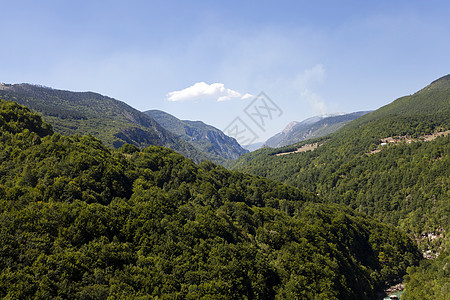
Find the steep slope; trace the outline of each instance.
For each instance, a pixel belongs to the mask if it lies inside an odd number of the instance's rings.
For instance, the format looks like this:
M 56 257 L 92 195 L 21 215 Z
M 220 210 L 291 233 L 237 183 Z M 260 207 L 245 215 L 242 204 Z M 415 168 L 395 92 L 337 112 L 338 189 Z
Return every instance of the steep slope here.
M 29 107 L 43 116 L 44 120 L 52 124 L 55 131 L 65 135 L 74 134 L 90 134 L 100 139 L 108 146 L 117 148 L 126 143 L 134 144 L 139 147 L 146 147 L 150 145 L 156 145 L 168 147 L 198 162 L 210 158 L 162 127 L 153 119 L 122 102 L 96 93 L 88 92 L 74 92 L 59 90 L 28 84 L 0 84 L 0 98 L 14 101 Z
M 416 192 L 415 204 L 423 198 L 425 207 L 432 207 L 436 201 L 424 187 L 434 190 L 433 185 L 441 186 L 442 180 L 447 181 L 449 176 L 448 137 L 444 135 L 431 141 L 423 141 L 422 136 L 450 129 L 450 92 L 449 75 L 436 81 L 413 95 L 401 98 L 373 112 L 360 117 L 329 136 L 308 141 L 308 144 L 314 143 L 319 146 L 313 151 L 297 151 L 307 142 L 276 149 L 263 149 L 244 155 L 234 163 L 233 168 L 278 180 L 300 187 L 310 189 L 334 202 L 340 202 L 381 217 L 394 224 L 398 224 L 405 220 L 405 214 L 412 213 L 417 214 L 416 218 L 422 218 L 422 214 L 431 216 L 431 212 L 421 211 L 412 211 L 416 208 L 405 204 L 412 199 L 405 197 Z M 440 199 L 439 203 L 444 205 L 448 196 L 444 187 L 436 196 Z M 416 232 L 421 225 L 414 223 L 409 215 L 408 227 Z M 434 215 L 427 226 L 432 226 Z M 384 146 L 386 140 L 393 141 Z M 390 204 L 394 197 L 396 204 Z M 284 152 L 288 155 L 275 155 Z M 412 176 L 411 180 L 404 180 Z
M 436 260 L 436 265 L 429 263 L 418 269 L 411 269 L 408 283 L 411 288 L 407 294 L 410 299 L 421 299 L 420 286 L 428 286 L 429 298 L 438 299 L 450 287 L 450 277 L 445 269 L 446 278 L 441 280 L 433 280 L 439 276 L 424 269 L 431 264 L 430 269 L 439 271 L 439 266 L 443 266 L 449 251 L 450 209 L 450 136 L 447 132 L 450 128 L 450 76 L 445 76 L 412 95 L 400 98 L 389 104 L 348 124 L 330 136 L 308 141 L 309 144 L 315 144 L 317 148 L 311 151 L 299 151 L 307 142 L 278 149 L 264 149 L 244 155 L 235 162 L 234 169 L 278 180 L 300 188 L 311 190 L 322 197 L 328 202 L 344 204 L 358 211 L 365 212 L 387 223 L 395 225 L 416 238 L 422 250 L 429 256 L 444 255 Z
M 105 147 L 93 136 L 63 136 L 57 133 L 52 135 L 48 125 L 27 109 L 13 103 L 0 100 L 0 238 L 0 297 L 10 299 L 51 298 L 90 299 L 158 298 L 163 299 L 372 299 L 377 289 L 403 275 L 407 267 L 417 263 L 418 253 L 412 241 L 404 234 L 365 215 L 341 206 L 319 204 L 316 195 L 266 179 L 227 170 L 210 162 L 198 165 L 167 148 L 152 146 L 143 150 L 127 144 L 117 150 Z
M 200 121 L 181 120 L 165 112 L 158 110 L 151 110 L 143 112 L 158 122 L 162 126 L 191 144 L 200 151 L 224 158 L 225 159 L 235 159 L 248 151 L 242 148 L 235 139 L 228 136 L 218 129 L 212 126 L 206 124 Z
M 325 115 L 313 117 L 300 122 L 294 121 L 287 125 L 285 129 L 281 132 L 268 139 L 263 145 L 274 148 L 286 146 L 306 140 L 324 136 L 332 133 L 352 121 L 370 112 L 371 111 L 362 111 L 353 113 L 328 116 Z

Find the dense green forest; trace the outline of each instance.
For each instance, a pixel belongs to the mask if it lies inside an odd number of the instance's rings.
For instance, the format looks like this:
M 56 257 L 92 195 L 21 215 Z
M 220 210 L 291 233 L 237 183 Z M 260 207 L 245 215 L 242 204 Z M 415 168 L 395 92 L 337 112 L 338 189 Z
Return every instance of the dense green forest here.
M 420 253 L 412 240 L 398 229 L 338 204 L 326 204 L 314 194 L 264 178 L 227 170 L 210 162 L 204 162 L 198 165 L 169 149 L 156 146 L 140 149 L 127 143 L 117 150 L 105 147 L 99 140 L 90 136 L 53 134 L 51 127 L 28 109 L 15 103 L 0 100 L 0 297 L 11 299 L 36 298 L 103 299 L 107 298 L 216 299 L 373 299 L 379 289 L 398 281 L 408 268 L 418 264 Z
M 406 299 L 446 299 L 441 296 L 450 294 L 450 271 L 444 262 L 448 262 L 448 234 L 450 227 L 450 135 L 440 134 L 450 129 L 450 75 L 436 81 L 413 95 L 401 98 L 381 108 L 354 121 L 332 135 L 307 142 L 319 144 L 318 148 L 312 151 L 282 155 L 276 154 L 292 152 L 307 143 L 298 144 L 276 149 L 263 149 L 243 156 L 234 163 L 234 169 L 280 181 L 299 188 L 312 191 L 321 197 L 327 203 L 338 203 L 372 216 L 385 223 L 393 225 L 420 241 L 421 251 L 431 251 L 433 257 L 440 253 L 435 265 L 431 262 L 423 263 L 422 267 L 409 269 L 410 275 L 405 279 L 409 290 L 405 295 Z M 424 135 L 436 134 L 435 139 L 426 141 Z M 390 137 L 397 142 L 382 144 L 384 139 Z M 426 234 L 437 238 L 420 238 Z M 423 298 L 425 289 L 428 296 Z
M 435 299 L 441 299 L 445 300 L 449 298 L 450 292 L 450 272 L 449 268 L 450 264 L 450 247 L 448 240 L 447 241 L 446 250 L 441 253 L 435 260 L 422 260 L 419 267 L 408 267 L 408 275 L 406 275 L 406 289 L 404 294 L 404 298 L 410 300 Z

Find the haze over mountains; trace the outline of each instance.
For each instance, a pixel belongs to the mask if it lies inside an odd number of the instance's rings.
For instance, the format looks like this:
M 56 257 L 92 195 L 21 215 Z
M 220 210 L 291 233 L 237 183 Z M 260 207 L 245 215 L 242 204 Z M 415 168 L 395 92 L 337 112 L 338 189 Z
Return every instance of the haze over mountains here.
M 146 147 L 150 145 L 158 145 L 170 148 L 197 162 L 208 159 L 221 164 L 228 159 L 235 159 L 248 151 L 238 144 L 236 140 L 226 135 L 218 129 L 199 121 L 181 120 L 165 112 L 158 110 L 150 110 L 143 113 L 122 102 L 115 99 L 91 92 L 75 92 L 60 90 L 29 84 L 0 84 L 0 97 L 25 105 L 42 114 L 45 120 L 52 123 L 55 131 L 64 134 L 90 134 L 99 138 L 108 146 L 117 148 L 126 143 L 132 144 L 140 147 Z M 310 118 L 302 122 L 293 122 L 282 132 L 267 140 L 263 145 L 271 147 L 278 147 L 295 143 L 310 138 L 322 136 L 333 132 L 365 112 L 356 113 L 334 116 L 323 116 Z M 261 145 L 249 149 L 254 151 Z

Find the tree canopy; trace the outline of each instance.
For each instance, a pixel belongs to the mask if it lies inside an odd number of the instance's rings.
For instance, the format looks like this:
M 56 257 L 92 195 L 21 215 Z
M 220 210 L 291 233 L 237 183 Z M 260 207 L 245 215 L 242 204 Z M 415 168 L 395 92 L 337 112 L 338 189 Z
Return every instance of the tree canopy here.
M 129 144 L 115 150 L 107 148 L 93 136 L 66 136 L 51 133 L 51 127 L 26 108 L 0 100 L 1 127 L 0 138 L 0 297 L 15 299 L 34 298 L 71 298 L 96 299 L 113 298 L 260 299 L 284 298 L 311 299 L 371 299 L 380 288 L 404 275 L 407 267 L 417 265 L 420 255 L 413 241 L 397 229 L 339 204 L 327 204 L 315 194 L 264 178 L 227 170 L 210 162 L 204 162 L 198 165 L 169 149 L 153 146 L 141 150 Z

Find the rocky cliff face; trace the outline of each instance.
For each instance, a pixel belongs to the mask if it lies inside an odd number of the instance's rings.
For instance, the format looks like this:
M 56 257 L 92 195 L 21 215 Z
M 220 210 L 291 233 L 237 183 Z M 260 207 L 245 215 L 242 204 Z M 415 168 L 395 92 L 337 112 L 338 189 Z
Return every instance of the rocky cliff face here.
M 248 152 L 247 150 L 243 149 L 235 139 L 228 136 L 219 130 L 202 122 L 181 121 L 186 124 L 184 127 L 184 134 L 178 135 L 183 139 L 198 147 L 199 149 L 208 153 L 216 155 L 226 159 L 236 159 L 241 155 Z M 201 128 L 198 127 L 198 123 L 202 123 Z M 166 129 L 170 131 L 167 127 Z
M 213 156 L 217 156 L 223 159 L 236 159 L 241 155 L 248 152 L 248 150 L 242 148 L 236 140 L 226 135 L 218 129 L 212 126 L 199 121 L 181 120 L 165 112 L 157 110 L 151 110 L 144 113 L 154 119 L 163 127 L 173 133 L 190 143 L 197 149 Z

